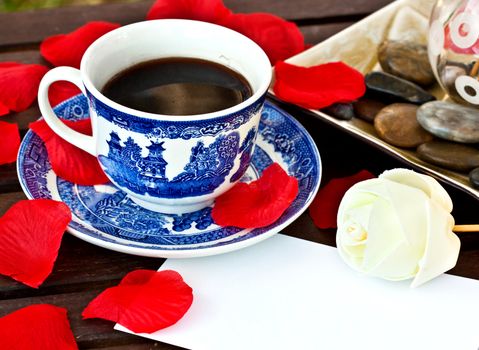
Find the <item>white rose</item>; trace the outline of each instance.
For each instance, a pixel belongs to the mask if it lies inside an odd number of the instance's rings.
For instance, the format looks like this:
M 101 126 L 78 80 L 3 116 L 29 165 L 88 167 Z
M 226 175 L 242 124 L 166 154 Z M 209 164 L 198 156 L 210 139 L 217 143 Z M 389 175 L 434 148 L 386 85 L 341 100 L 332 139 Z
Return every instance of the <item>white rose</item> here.
M 453 203 L 444 188 L 432 177 L 404 169 L 394 169 L 385 172 L 377 178 L 364 181 L 356 184 L 347 191 L 342 200 L 338 212 L 337 248 L 341 256 L 352 268 L 365 274 L 391 280 L 402 280 L 415 277 L 410 287 L 416 287 L 432 279 L 455 266 L 460 248 L 460 240 L 452 231 L 454 220 L 451 214 Z

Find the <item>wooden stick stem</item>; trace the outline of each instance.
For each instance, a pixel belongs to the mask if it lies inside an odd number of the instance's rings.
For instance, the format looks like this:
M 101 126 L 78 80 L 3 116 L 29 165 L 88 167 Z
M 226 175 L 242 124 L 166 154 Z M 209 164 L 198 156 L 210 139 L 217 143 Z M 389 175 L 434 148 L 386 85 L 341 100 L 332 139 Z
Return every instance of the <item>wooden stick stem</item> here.
M 479 224 L 473 224 L 469 225 L 456 225 L 453 227 L 453 231 L 457 233 L 462 232 L 479 232 Z
M 479 60 L 477 60 L 474 65 L 470 73 L 470 76 L 475 77 L 479 71 Z

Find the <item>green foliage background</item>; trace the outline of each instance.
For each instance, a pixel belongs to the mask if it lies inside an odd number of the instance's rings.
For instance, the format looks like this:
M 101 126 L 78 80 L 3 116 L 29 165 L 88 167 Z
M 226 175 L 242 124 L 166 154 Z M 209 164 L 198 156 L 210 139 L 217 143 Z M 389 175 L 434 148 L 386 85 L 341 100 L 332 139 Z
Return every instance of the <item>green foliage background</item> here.
M 103 3 L 126 2 L 133 2 L 138 0 L 0 0 L 0 12 L 7 12 L 29 10 L 41 8 L 56 7 L 60 6 L 75 5 L 98 4 Z

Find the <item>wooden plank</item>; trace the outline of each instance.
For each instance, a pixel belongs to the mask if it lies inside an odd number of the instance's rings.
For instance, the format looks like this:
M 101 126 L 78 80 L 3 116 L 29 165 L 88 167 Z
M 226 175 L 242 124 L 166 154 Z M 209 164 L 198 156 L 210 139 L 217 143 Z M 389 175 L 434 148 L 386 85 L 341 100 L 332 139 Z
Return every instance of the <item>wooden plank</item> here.
M 155 342 L 145 340 L 149 342 L 148 344 L 132 344 L 119 346 L 107 347 L 98 348 L 98 350 L 151 350 L 155 350 L 159 349 L 164 350 L 177 350 L 184 349 L 179 347 L 172 345 Z
M 32 298 L 22 298 L 0 301 L 0 317 L 27 306 L 34 304 L 46 303 L 66 308 L 68 311 L 68 315 L 73 333 L 80 348 L 83 349 L 110 347 L 132 344 L 145 344 L 146 340 L 142 338 L 125 333 L 112 330 L 115 323 L 98 319 L 82 320 L 81 314 L 83 310 L 102 290 L 92 288 L 82 292 L 74 293 L 40 296 Z M 161 343 L 156 343 L 159 345 L 154 349 L 173 349 L 169 346 L 163 347 Z
M 299 27 L 304 36 L 306 43 L 314 45 L 322 41 L 355 23 L 352 21 L 348 21 L 346 22 L 332 23 L 328 24 L 306 25 Z M 50 66 L 49 63 L 42 58 L 38 50 L 34 49 L 28 49 L 30 50 L 14 51 L 0 53 L 0 62 L 13 61 L 30 64 L 40 64 Z
M 45 37 L 52 35 L 69 32 L 90 21 L 95 21 L 99 20 L 125 24 L 131 23 L 143 20 L 148 9 L 153 2 L 151 1 L 142 1 L 133 3 L 118 3 L 93 6 L 76 6 L 12 13 L 0 14 L 0 46 L 15 46 L 42 42 Z
M 369 14 L 383 7 L 392 2 L 392 0 L 354 0 L 332 1 L 304 0 L 289 1 L 285 0 L 282 1 L 274 0 L 248 1 L 236 0 L 224 0 L 224 3 L 235 12 L 245 13 L 258 12 L 269 12 L 292 21 L 312 20 L 321 21 L 321 20 L 330 22 L 335 20 L 339 17 L 345 17 Z
M 0 193 L 10 192 L 21 191 L 21 188 L 17 177 L 16 166 L 15 162 L 10 164 L 0 165 Z
M 89 244 L 66 233 L 63 239 L 59 254 L 52 273 L 39 289 L 32 289 L 7 277 L 0 276 L 0 299 L 45 295 L 51 293 L 61 293 L 78 291 L 96 287 L 106 287 L 116 284 L 126 273 L 138 269 L 148 269 L 157 270 L 165 259 L 146 258 L 128 255 L 112 251 Z M 26 198 L 22 192 L 0 194 L 0 216 L 4 214 L 13 204 L 22 199 Z
M 4 14 L 0 14 L 0 47 L 18 46 L 36 44 L 42 41 L 45 37 L 56 34 L 69 32 L 89 21 L 98 20 L 110 21 L 122 24 L 126 24 L 144 20 L 147 12 L 153 2 L 149 0 L 132 3 L 124 4 L 119 3 L 80 7 L 69 7 Z M 388 4 L 392 0 L 347 0 L 339 2 L 328 2 L 312 0 L 288 1 L 265 0 L 258 2 L 247 2 L 240 0 L 228 0 L 224 3 L 234 11 L 247 13 L 252 12 L 269 12 L 291 20 L 329 23 L 338 21 L 342 17 L 354 17 L 352 19 L 368 14 Z
M 327 24 L 307 25 L 299 27 L 305 38 L 305 42 L 309 44 L 316 44 L 322 41 L 353 24 L 355 22 L 349 21 L 345 22 Z M 34 49 L 28 49 L 30 50 L 12 51 L 0 53 L 0 62 L 13 61 L 30 64 L 34 63 L 37 64 L 41 64 L 49 66 L 48 62 L 42 58 L 38 50 Z
M 61 285 L 64 288 L 77 283 L 82 288 L 81 284 L 86 284 L 88 288 L 96 283 L 101 283 L 105 281 L 118 280 L 122 278 L 129 272 L 139 269 L 145 269 L 156 270 L 161 266 L 165 259 L 143 257 L 130 255 L 113 251 L 92 245 L 69 234 L 65 235 L 53 273 L 45 283 L 44 287 L 48 287 L 57 290 Z
M 322 41 L 333 34 L 338 32 L 353 23 L 351 22 L 330 24 L 301 26 L 300 28 L 304 35 L 306 43 L 314 44 Z M 27 110 L 20 113 L 13 113 L 1 118 L 4 122 L 17 123 L 21 131 L 22 135 L 28 130 L 28 125 L 40 117 L 40 112 L 36 102 Z M 9 61 L 15 61 L 25 63 L 49 64 L 41 57 L 38 50 L 24 50 L 18 51 L 0 53 L 0 62 Z M 19 191 L 19 186 L 17 182 L 17 177 L 14 165 L 12 166 L 0 167 L 0 191 Z
M 299 27 L 304 36 L 306 43 L 314 45 L 322 41 L 355 23 L 351 21 L 344 22 L 327 24 L 307 25 Z M 29 64 L 40 64 L 50 66 L 49 63 L 42 58 L 38 50 L 34 49 L 28 49 L 30 50 L 14 51 L 0 53 L 0 62 L 13 61 Z M 23 117 L 19 117 L 20 120 Z
M 28 50 L 24 50 L 4 52 L 0 53 L 0 62 L 13 61 L 28 64 L 36 64 L 49 65 L 47 61 L 43 59 L 38 49 L 29 49 Z
M 335 247 L 336 245 L 336 229 L 318 229 L 314 224 L 309 215 L 307 211 L 292 223 L 282 230 L 281 233 L 289 236 L 298 238 L 313 242 L 324 244 Z
M 305 44 L 315 45 L 323 41 L 333 35 L 348 27 L 355 22 L 345 22 L 326 24 L 316 25 L 300 26 L 300 29 L 304 36 Z
M 1 120 L 6 122 L 13 123 L 17 123 L 21 134 L 23 136 L 29 128 L 29 124 L 35 121 L 40 118 L 41 114 L 36 101 L 35 101 L 30 108 L 22 112 L 18 113 L 12 113 L 6 116 L 3 116 Z
M 12 113 L 6 116 L 2 116 L 2 121 L 18 124 L 21 133 L 23 136 L 28 129 L 28 124 L 36 120 L 40 117 L 40 111 L 35 100 L 33 104 L 29 109 L 20 113 Z M 24 50 L 0 53 L 0 62 L 4 62 L 13 61 L 28 64 L 40 64 L 50 66 L 41 56 L 38 50 Z M 3 192 L 20 189 L 15 185 L 16 179 L 16 171 L 11 172 L 9 168 L 0 167 L 0 191 Z M 7 188 L 11 186 L 10 190 Z
M 124 254 L 97 247 L 72 236 L 66 232 L 52 273 L 39 289 L 32 289 L 8 277 L 0 276 L 0 299 L 6 299 L 24 297 L 36 297 L 51 294 L 76 292 L 96 288 L 105 288 L 117 284 L 128 272 L 139 269 L 157 270 L 165 259 L 146 258 Z
M 464 237 L 460 236 L 461 240 L 461 249 L 457 265 L 451 270 L 448 273 L 459 276 L 475 279 L 479 279 L 479 239 L 476 232 L 476 237 L 472 237 L 464 239 Z
M 23 192 L 19 191 L 20 192 L 6 193 L 0 194 L 0 217 L 15 203 L 21 200 L 26 199 L 26 197 Z

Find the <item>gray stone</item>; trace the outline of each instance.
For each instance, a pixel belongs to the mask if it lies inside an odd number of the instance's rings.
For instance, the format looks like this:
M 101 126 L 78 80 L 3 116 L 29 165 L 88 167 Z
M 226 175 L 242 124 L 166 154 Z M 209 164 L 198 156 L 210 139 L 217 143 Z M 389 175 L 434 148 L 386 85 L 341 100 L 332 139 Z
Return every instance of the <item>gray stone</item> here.
M 433 141 L 420 145 L 417 149 L 417 154 L 419 158 L 427 162 L 452 170 L 456 170 L 462 172 L 466 172 L 474 168 L 479 167 L 479 150 L 472 147 L 460 144 L 442 141 Z
M 353 107 L 351 103 L 337 103 L 323 109 L 322 111 L 332 116 L 337 119 L 344 120 L 351 120 L 355 115 Z
M 474 168 L 469 174 L 469 179 L 474 188 L 479 188 L 479 168 Z
M 416 116 L 417 106 L 412 104 L 400 103 L 395 103 L 384 108 L 378 113 L 374 121 L 374 125 L 377 132 L 381 139 L 395 146 L 409 148 L 416 147 L 421 144 L 432 140 L 433 136 L 421 127 L 417 121 Z
M 434 96 L 430 94 L 419 86 L 406 80 L 384 72 L 370 72 L 365 77 L 365 81 L 367 88 L 368 96 L 376 97 L 378 99 L 382 101 L 397 102 L 407 102 L 420 105 L 427 102 L 435 100 Z
M 435 80 L 434 74 L 430 66 L 428 55 L 427 46 L 418 44 L 410 41 L 385 41 L 378 47 L 378 59 L 382 69 L 386 72 L 423 86 L 431 85 Z
M 418 109 L 417 114 L 418 122 L 427 130 L 438 137 L 448 140 L 464 143 L 475 143 L 479 142 L 479 110 L 473 108 L 449 102 L 437 101 L 433 101 L 425 104 Z

